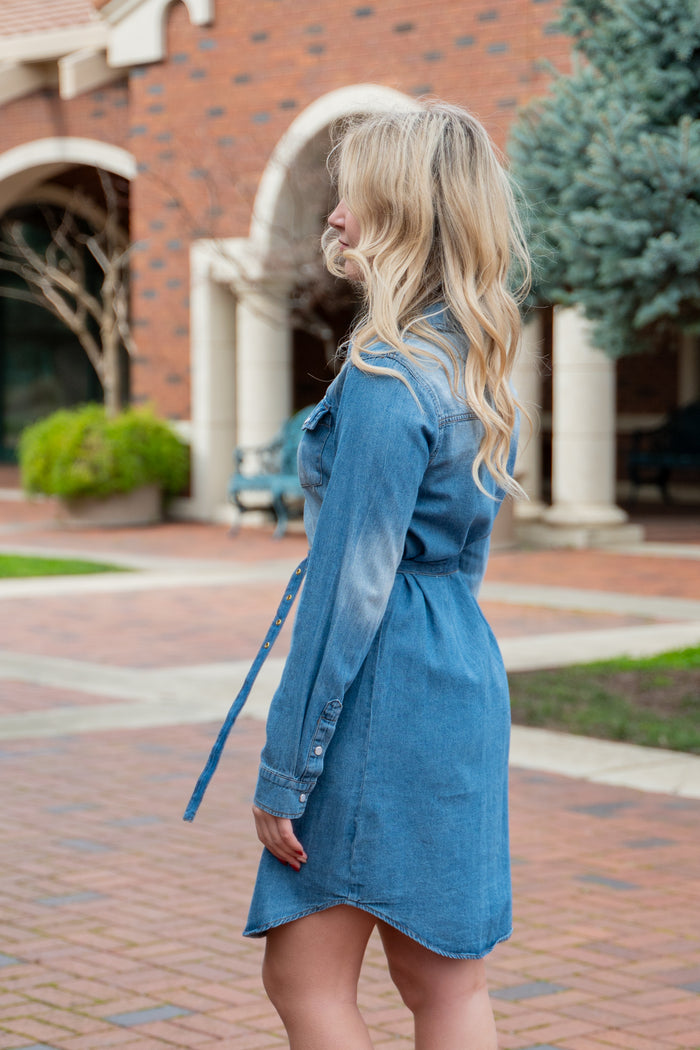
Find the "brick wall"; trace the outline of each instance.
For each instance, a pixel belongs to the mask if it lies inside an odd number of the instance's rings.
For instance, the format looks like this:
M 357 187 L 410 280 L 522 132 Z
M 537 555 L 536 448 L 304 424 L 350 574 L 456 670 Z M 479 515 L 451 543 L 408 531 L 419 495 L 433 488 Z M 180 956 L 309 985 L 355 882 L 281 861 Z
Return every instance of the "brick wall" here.
M 0 150 L 37 137 L 74 134 L 111 141 L 132 151 L 139 167 L 131 192 L 131 235 L 138 243 L 133 258 L 132 317 L 139 352 L 131 370 L 133 400 L 153 400 L 161 412 L 173 418 L 189 417 L 189 243 L 198 236 L 246 236 L 254 195 L 270 153 L 293 119 L 320 95 L 351 84 L 376 83 L 413 95 L 433 95 L 467 106 L 483 120 L 501 147 L 517 107 L 546 88 L 543 57 L 563 66 L 568 50 L 566 40 L 550 29 L 557 7 L 555 0 L 397 0 L 329 4 L 322 0 L 216 0 L 216 24 L 202 29 L 191 26 L 184 3 L 173 4 L 168 17 L 166 61 L 131 70 L 127 82 L 62 103 L 53 92 L 42 92 L 3 107 Z

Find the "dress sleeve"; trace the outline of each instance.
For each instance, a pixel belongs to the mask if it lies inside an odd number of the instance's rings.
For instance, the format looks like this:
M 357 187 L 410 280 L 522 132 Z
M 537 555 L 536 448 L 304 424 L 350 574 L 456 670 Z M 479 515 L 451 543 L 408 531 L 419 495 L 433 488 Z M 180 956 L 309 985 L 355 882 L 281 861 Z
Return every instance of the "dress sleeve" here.
M 393 360 L 388 363 L 407 378 L 408 386 L 396 376 L 368 374 L 350 364 L 337 411 L 335 456 L 317 521 L 284 674 L 271 703 L 255 798 L 256 805 L 275 816 L 299 818 L 323 768 L 325 752 L 342 709 L 343 697 L 362 666 L 383 617 L 395 579 L 423 475 L 436 450 L 439 436 L 438 414 L 429 389 Z

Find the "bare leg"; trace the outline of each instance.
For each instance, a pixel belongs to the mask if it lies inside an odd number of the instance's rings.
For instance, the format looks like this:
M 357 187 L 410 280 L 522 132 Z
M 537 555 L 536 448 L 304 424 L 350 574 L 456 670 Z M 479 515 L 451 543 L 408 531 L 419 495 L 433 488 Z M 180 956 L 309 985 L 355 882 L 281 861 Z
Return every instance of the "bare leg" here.
M 268 932 L 263 969 L 264 985 L 285 1026 L 290 1042 L 290 1050 L 372 1050 L 369 1033 L 357 1007 L 357 985 L 365 950 L 376 920 L 370 915 L 350 906 L 340 905 L 293 921 Z
M 415 1017 L 415 1050 L 497 1050 L 497 1036 L 487 988 L 483 960 L 450 959 L 432 952 L 392 927 L 380 922 L 379 927 L 391 974 L 404 1002 Z

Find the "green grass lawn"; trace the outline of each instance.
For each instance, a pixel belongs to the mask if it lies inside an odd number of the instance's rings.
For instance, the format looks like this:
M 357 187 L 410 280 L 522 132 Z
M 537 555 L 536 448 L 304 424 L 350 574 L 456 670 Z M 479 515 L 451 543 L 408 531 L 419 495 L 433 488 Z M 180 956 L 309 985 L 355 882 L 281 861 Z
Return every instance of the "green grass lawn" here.
M 128 571 L 122 567 L 113 565 L 73 559 L 64 559 L 8 554 L 0 554 L 0 578 L 11 578 L 62 575 L 87 574 Z
M 514 724 L 550 728 L 595 737 L 700 754 L 700 646 L 644 659 L 622 659 L 551 670 L 514 673 L 509 676 Z

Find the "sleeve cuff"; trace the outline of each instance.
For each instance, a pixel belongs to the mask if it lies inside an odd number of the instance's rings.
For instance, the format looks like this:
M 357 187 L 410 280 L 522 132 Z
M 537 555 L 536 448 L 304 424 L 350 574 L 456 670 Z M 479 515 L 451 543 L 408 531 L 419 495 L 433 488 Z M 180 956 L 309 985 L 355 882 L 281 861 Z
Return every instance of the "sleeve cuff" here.
M 309 795 L 315 785 L 315 780 L 295 780 L 264 765 L 260 765 L 258 780 L 253 803 L 259 808 L 274 816 L 295 819 L 303 815 Z

